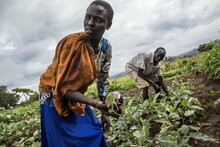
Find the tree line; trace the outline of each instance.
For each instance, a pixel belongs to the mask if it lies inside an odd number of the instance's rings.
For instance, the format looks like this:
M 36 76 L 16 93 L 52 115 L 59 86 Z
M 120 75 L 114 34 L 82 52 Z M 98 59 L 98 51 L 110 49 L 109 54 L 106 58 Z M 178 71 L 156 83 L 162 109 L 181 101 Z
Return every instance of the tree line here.
M 38 100 L 38 98 L 39 94 L 37 92 L 27 88 L 15 88 L 10 91 L 8 89 L 6 85 L 0 85 L 0 108 L 7 109 L 13 108 L 19 105 L 23 105 L 28 104 L 34 101 Z M 26 100 L 18 104 L 18 103 L 21 98 L 23 98 Z

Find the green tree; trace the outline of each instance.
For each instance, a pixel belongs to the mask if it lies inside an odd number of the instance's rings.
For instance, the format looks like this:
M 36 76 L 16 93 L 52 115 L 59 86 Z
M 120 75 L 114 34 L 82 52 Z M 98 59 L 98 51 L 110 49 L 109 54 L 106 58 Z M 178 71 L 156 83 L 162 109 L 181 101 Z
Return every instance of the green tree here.
M 31 96 L 30 94 L 30 97 L 29 101 L 32 102 L 37 101 L 39 98 L 39 93 L 35 91 L 34 92 Z
M 25 98 L 26 101 L 28 101 L 33 94 L 34 96 L 35 92 L 33 90 L 26 88 L 15 88 L 11 90 L 17 94 L 21 94 L 20 95 Z
M 210 50 L 214 47 L 219 45 L 220 44 L 220 40 L 218 39 L 215 40 L 205 44 L 199 45 L 198 49 L 196 49 L 200 52 L 205 52 Z
M 3 85 L 0 85 L 0 107 L 4 107 L 5 109 L 9 109 L 11 107 L 15 107 L 20 97 L 18 94 L 14 93 L 12 93 L 8 92 L 7 86 Z
M 198 49 L 196 49 L 200 52 L 203 52 L 211 50 L 213 46 L 212 44 L 201 44 L 203 45 L 199 45 Z

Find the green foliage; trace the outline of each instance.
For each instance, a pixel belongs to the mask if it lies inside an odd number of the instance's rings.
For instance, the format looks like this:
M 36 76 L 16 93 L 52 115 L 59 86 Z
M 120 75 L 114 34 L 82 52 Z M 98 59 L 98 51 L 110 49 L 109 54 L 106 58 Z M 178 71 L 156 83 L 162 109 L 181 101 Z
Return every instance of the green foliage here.
M 197 117 L 202 115 L 203 110 L 200 106 L 198 99 L 191 97 L 192 91 L 198 87 L 191 86 L 190 82 L 180 83 L 174 81 L 170 90 L 170 96 L 158 100 L 159 93 L 154 97 L 150 97 L 149 100 L 144 101 L 138 96 L 124 98 L 123 113 L 118 119 L 112 117 L 112 126 L 109 132 L 107 132 L 106 136 L 109 146 L 139 146 L 137 145 L 146 146 L 189 146 L 188 143 L 189 138 L 193 138 L 212 141 L 216 141 L 216 140 L 204 134 L 196 132 L 200 129 L 196 125 L 196 121 Z M 40 142 L 40 127 L 39 104 L 40 103 L 36 102 L 32 104 L 24 107 L 17 107 L 16 109 L 4 111 L 0 115 L 0 145 L 11 146 L 39 146 Z M 154 130 L 156 126 L 152 126 L 153 121 L 159 124 L 159 132 L 152 135 L 152 127 Z M 109 99 L 110 103 L 114 100 Z M 122 80 L 126 81 L 127 77 Z
M 184 72 L 182 69 L 177 68 L 177 69 L 170 70 L 166 72 L 163 73 L 163 77 L 166 78 L 168 78 L 180 75 Z
M 165 72 L 169 72 L 170 70 L 174 70 L 182 67 L 181 66 L 181 65 L 178 64 L 181 63 L 179 60 L 183 61 L 182 60 L 182 58 L 180 57 L 170 57 L 170 59 L 165 61 L 163 61 L 162 66 L 162 71 Z
M 29 99 L 29 97 L 35 92 L 33 90 L 25 88 L 16 88 L 12 89 L 12 91 L 18 94 L 21 94 L 26 100 L 27 102 Z
M 193 138 L 212 141 L 216 141 L 216 140 L 201 133 L 194 133 L 194 131 L 198 131 L 200 129 L 195 125 L 197 117 L 202 115 L 203 110 L 200 106 L 198 99 L 191 97 L 192 92 L 196 87 L 191 86 L 190 82 L 180 83 L 174 81 L 170 90 L 170 97 L 165 97 L 160 100 L 158 100 L 159 93 L 155 97 L 151 97 L 143 102 L 142 103 L 142 98 L 138 97 L 129 98 L 125 99 L 125 102 L 122 116 L 118 119 L 112 119 L 112 126 L 110 131 L 106 133 L 107 141 L 110 146 L 174 146 L 189 146 L 188 142 L 189 138 Z M 159 132 L 155 134 L 150 133 L 152 127 L 156 127 L 151 125 L 154 121 L 159 124 Z
M 40 129 L 39 102 L 36 102 L 29 105 L 30 106 L 21 107 L 17 107 L 16 109 L 4 111 L 0 115 L 0 145 L 11 146 L 31 146 L 32 144 L 36 146 L 38 145 L 39 147 L 40 135 Z
M 29 99 L 27 101 L 23 101 L 19 104 L 17 105 L 20 106 L 25 106 L 31 104 L 31 103 L 36 101 L 39 100 L 39 93 L 34 91 L 30 96 L 29 94 Z
M 205 52 L 210 50 L 215 46 L 220 44 L 220 42 L 217 40 L 213 40 L 215 41 L 212 41 L 209 43 L 204 44 L 200 45 L 199 46 L 197 50 L 200 52 Z
M 220 79 L 220 45 L 216 45 L 218 46 L 214 46 L 210 51 L 205 53 L 203 62 L 202 63 L 203 67 L 202 65 L 203 72 L 211 78 L 216 79 Z
M 169 146 L 181 146 L 185 147 L 190 146 L 188 142 L 190 138 L 201 139 L 207 141 L 216 141 L 215 139 L 199 132 L 200 127 L 196 126 L 197 118 L 202 116 L 203 110 L 198 99 L 190 96 L 197 87 L 193 87 L 190 82 L 180 83 L 174 81 L 169 91 L 170 91 L 169 97 L 164 96 L 160 101 L 158 97 L 159 94 L 143 102 L 141 96 L 127 97 L 124 99 L 123 112 L 121 116 L 117 119 L 112 117 L 112 126 L 109 132 L 105 133 L 109 146 L 154 146 L 158 147 Z M 19 107 L 13 110 L 2 111 L 0 114 L 0 145 L 11 146 L 39 146 L 40 142 L 40 124 L 39 103 L 36 102 L 32 104 L 24 107 Z M 181 57 L 169 57 L 163 62 L 162 66 L 163 76 L 167 78 L 180 75 L 186 73 L 204 73 L 210 77 L 216 79 L 220 79 L 220 45 L 215 45 L 212 49 L 206 52 L 183 58 Z M 14 89 L 14 93 L 9 93 L 6 86 L 0 86 L 0 106 L 14 106 L 18 99 L 20 98 L 18 94 L 26 94 L 27 98 L 30 102 L 36 100 L 38 96 L 38 93 L 23 89 Z M 125 77 L 114 79 L 110 81 L 109 91 L 125 91 L 136 87 L 135 82 L 130 77 L 126 76 Z M 97 99 L 97 89 L 95 83 L 87 90 L 86 95 Z M 157 128 L 153 125 L 155 122 L 159 126 L 157 133 L 151 131 Z M 220 99 L 216 99 L 215 106 L 216 106 L 220 103 Z M 8 105 L 14 98 L 14 104 Z M 108 101 L 113 104 L 113 98 Z M 8 104 L 6 105 L 1 105 L 3 102 Z
M 109 87 L 108 90 L 109 92 L 114 91 L 122 91 L 131 89 L 136 87 L 136 83 L 129 77 L 128 76 L 124 76 L 124 77 L 117 78 L 110 81 Z M 85 94 L 85 95 L 90 97 L 93 98 L 97 98 L 98 96 L 96 85 L 95 83 L 90 86 Z
M 93 98 L 98 98 L 98 94 L 96 84 L 92 84 L 88 89 L 85 94 L 85 95 L 90 97 Z
M 35 91 L 30 95 L 29 100 L 29 102 L 33 102 L 39 100 L 39 93 Z
M 209 44 L 202 44 L 201 46 L 200 44 L 197 50 L 200 52 L 203 52 L 208 51 L 212 49 L 213 45 Z
M 116 104 L 115 100 L 115 96 L 110 93 L 111 94 L 108 94 L 106 98 L 105 103 L 110 105 L 113 106 L 115 105 L 113 104 Z M 111 107 L 109 110 L 110 113 L 114 111 L 114 107 Z
M 136 84 L 130 77 L 126 76 L 121 78 L 115 79 L 114 79 L 110 82 L 109 91 L 115 91 L 124 90 L 128 90 L 133 88 L 136 87 Z
M 208 51 L 199 54 L 195 54 L 189 57 L 183 57 L 185 58 L 179 57 L 173 57 L 172 60 L 168 60 L 163 62 L 162 69 L 164 78 L 165 77 L 170 77 L 178 75 L 185 73 L 192 73 L 196 74 L 201 73 L 206 75 L 210 78 L 215 79 L 220 79 L 220 46 L 219 42 L 213 41 L 204 45 L 209 47 Z
M 220 104 L 220 98 L 218 98 L 214 103 L 214 107 L 215 107 Z
M 7 86 L 1 85 L 0 86 L 0 107 L 4 107 L 5 109 L 9 109 L 11 107 L 15 107 L 17 102 L 18 102 L 19 98 L 20 98 L 19 95 L 15 94 L 17 93 L 12 93 L 8 91 Z
M 203 134 L 200 132 L 192 132 L 189 134 L 189 138 L 190 137 L 197 139 L 203 140 L 206 141 L 210 141 L 217 142 L 215 139 L 205 134 Z
M 1 85 L 0 86 L 0 107 L 5 107 L 3 108 L 7 109 L 20 105 L 25 105 L 35 101 L 38 100 L 39 94 L 36 92 L 30 89 L 24 88 L 18 88 L 12 89 L 12 92 L 9 92 L 7 88 L 7 86 Z M 23 97 L 27 100 L 26 101 L 21 103 L 22 104 L 17 104 L 17 103 L 21 97 Z

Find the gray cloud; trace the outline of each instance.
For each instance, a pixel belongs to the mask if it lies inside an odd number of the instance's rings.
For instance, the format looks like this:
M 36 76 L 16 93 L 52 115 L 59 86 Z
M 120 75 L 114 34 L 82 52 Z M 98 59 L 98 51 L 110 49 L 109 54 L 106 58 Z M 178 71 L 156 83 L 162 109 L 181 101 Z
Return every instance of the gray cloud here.
M 181 54 L 194 48 L 198 47 L 199 44 L 207 42 L 211 40 L 219 38 L 220 25 L 220 15 L 219 10 L 220 4 L 218 0 L 203 1 L 197 0 L 171 0 L 166 2 L 161 0 L 149 1 L 141 0 L 133 1 L 119 0 L 121 1 L 108 0 L 114 9 L 115 13 L 112 28 L 105 33 L 104 37 L 110 41 L 113 47 L 113 56 L 110 74 L 111 75 L 124 71 L 124 64 L 139 52 L 146 51 L 152 51 L 159 46 L 166 47 L 168 56 Z M 1 0 L 0 11 L 0 72 L 0 84 L 7 84 L 10 88 L 19 87 L 25 87 L 37 90 L 40 75 L 47 67 L 51 62 L 54 55 L 56 44 L 65 36 L 71 33 L 83 31 L 83 18 L 87 7 L 91 1 L 87 0 L 82 1 L 78 0 L 69 0 L 63 1 L 59 0 L 47 1 L 40 0 L 36 1 L 20 0 L 15 1 L 11 0 Z

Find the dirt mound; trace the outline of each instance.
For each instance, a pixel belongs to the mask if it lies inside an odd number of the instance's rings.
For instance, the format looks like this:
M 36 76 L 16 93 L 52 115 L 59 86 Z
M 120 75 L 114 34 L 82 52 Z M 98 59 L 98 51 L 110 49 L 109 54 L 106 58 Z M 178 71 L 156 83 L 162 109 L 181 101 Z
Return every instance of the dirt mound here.
M 191 75 L 187 75 L 183 76 L 177 80 L 187 81 L 186 80 L 190 79 L 194 85 L 196 85 L 203 84 L 204 86 L 192 94 L 192 96 L 198 98 L 202 104 L 202 106 L 204 109 L 205 114 L 205 118 L 203 119 L 199 122 L 199 126 L 201 127 L 200 131 L 219 140 L 220 140 L 220 105 L 214 106 L 214 102 L 219 98 L 220 98 L 220 93 L 215 93 L 215 91 L 220 91 L 220 80 L 216 80 L 208 79 L 204 76 L 200 75 L 196 75 L 190 74 Z M 206 142 L 198 140 L 191 140 L 192 145 L 198 147 L 219 147 L 220 145 L 220 144 L 218 144 L 210 142 Z

